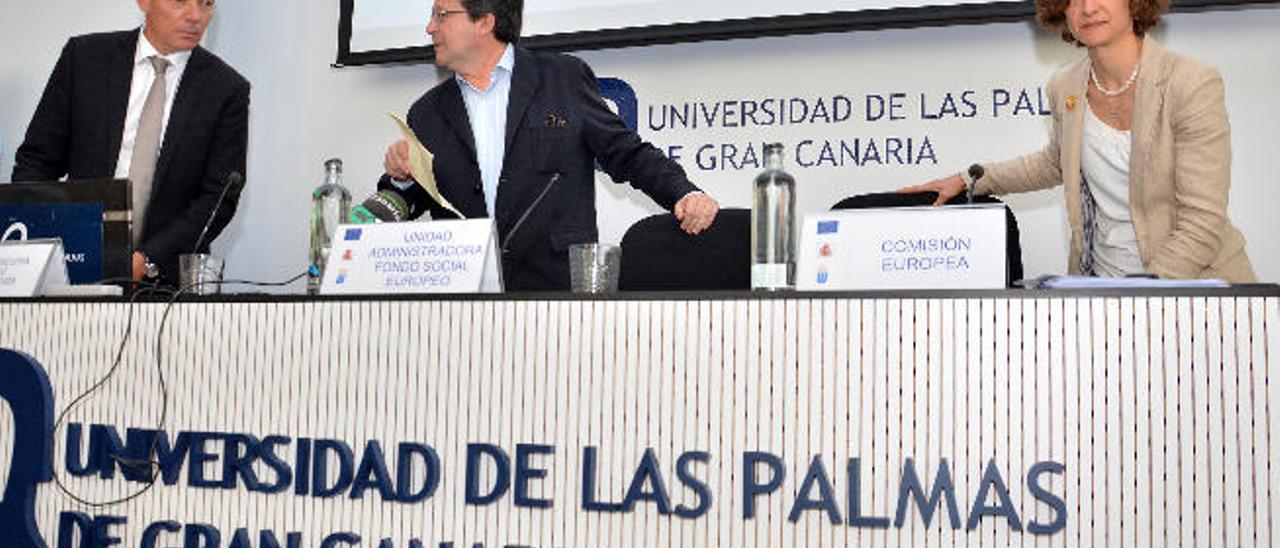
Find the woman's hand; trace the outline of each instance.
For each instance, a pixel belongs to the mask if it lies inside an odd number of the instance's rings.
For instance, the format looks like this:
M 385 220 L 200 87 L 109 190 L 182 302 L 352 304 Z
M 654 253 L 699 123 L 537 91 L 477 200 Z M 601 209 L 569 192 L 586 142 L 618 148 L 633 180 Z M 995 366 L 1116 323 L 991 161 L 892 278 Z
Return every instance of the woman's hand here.
M 949 176 L 933 180 L 923 184 L 901 188 L 897 192 L 901 194 L 910 194 L 928 192 L 935 192 L 939 195 L 933 205 L 940 206 L 945 204 L 954 197 L 965 191 L 967 185 L 961 174 L 954 174 Z

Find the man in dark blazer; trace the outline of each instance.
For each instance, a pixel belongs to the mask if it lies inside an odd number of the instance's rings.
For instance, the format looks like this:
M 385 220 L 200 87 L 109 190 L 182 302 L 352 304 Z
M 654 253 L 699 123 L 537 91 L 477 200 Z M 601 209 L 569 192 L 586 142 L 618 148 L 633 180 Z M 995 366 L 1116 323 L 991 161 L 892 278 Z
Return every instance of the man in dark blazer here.
M 719 205 L 689 181 L 683 169 L 633 132 L 602 100 L 595 75 L 585 63 L 570 56 L 529 51 L 517 46 L 523 10 L 522 0 L 436 0 L 427 30 L 434 42 L 436 64 L 457 74 L 429 91 L 410 108 L 407 121 L 426 148 L 435 155 L 434 174 L 441 194 L 467 218 L 494 217 L 502 250 L 505 286 L 509 290 L 565 290 L 569 284 L 567 250 L 570 244 L 597 241 L 594 177 L 596 161 L 615 181 L 628 182 L 665 208 L 673 211 L 685 231 L 695 235 L 711 225 Z M 406 196 L 412 218 L 429 211 L 434 219 L 455 218 L 410 180 L 407 146 L 402 140 L 388 148 L 380 190 L 394 189 Z
M 178 255 L 195 251 L 198 240 L 233 172 L 242 177 L 245 169 L 250 85 L 244 77 L 198 44 L 213 15 L 214 0 L 137 0 L 147 20 L 142 29 L 74 37 L 64 47 L 16 157 L 13 181 L 35 181 L 119 178 L 130 177 L 129 165 L 151 164 L 150 194 L 134 201 L 135 228 L 133 262 L 133 279 L 153 278 L 170 285 L 177 282 Z M 151 58 L 166 58 L 163 119 L 159 124 L 163 139 L 152 146 L 149 160 L 137 149 L 146 102 L 159 73 Z M 208 245 L 232 219 L 239 194 L 239 185 L 232 184 L 198 251 L 207 253 Z

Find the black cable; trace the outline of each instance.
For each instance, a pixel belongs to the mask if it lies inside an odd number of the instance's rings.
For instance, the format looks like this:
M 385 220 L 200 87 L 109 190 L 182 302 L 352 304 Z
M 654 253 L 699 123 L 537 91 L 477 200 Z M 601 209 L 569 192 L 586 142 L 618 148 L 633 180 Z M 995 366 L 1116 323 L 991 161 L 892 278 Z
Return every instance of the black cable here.
M 203 282 L 184 287 L 183 291 L 199 286 L 208 285 L 242 285 L 256 287 L 282 287 L 290 285 L 307 277 L 310 274 L 309 269 L 287 280 L 278 282 L 263 282 L 247 280 L 227 280 Z
M 230 280 L 199 282 L 180 287 L 174 290 L 153 282 L 136 282 L 132 280 L 103 280 L 104 283 L 122 283 L 137 284 L 141 287 L 130 297 L 126 311 L 127 321 L 125 331 L 111 366 L 106 374 L 85 392 L 77 396 L 60 414 L 54 425 L 50 442 L 50 468 L 57 487 L 64 494 L 78 503 L 97 508 L 124 504 L 148 492 L 155 484 L 160 463 L 150 458 L 156 451 L 160 435 L 167 423 L 168 401 L 168 391 L 163 368 L 163 336 L 171 310 L 184 293 L 206 285 L 244 285 L 256 287 L 281 287 L 289 285 L 307 277 L 309 272 L 305 271 L 283 282 L 262 282 L 247 280 Z M 62 481 L 57 471 L 55 448 L 58 430 L 68 414 L 112 379 L 120 368 L 124 351 L 133 333 L 133 314 L 134 306 L 140 297 L 154 294 L 168 294 L 169 298 L 162 313 L 155 340 L 155 363 L 161 394 L 161 408 L 160 415 L 146 458 L 135 459 L 113 454 L 108 456 L 123 466 L 138 469 L 149 467 L 150 474 L 145 486 L 136 492 L 118 499 L 100 502 L 86 500 L 71 492 Z
M 84 499 L 71 492 L 62 481 L 56 465 L 56 453 L 55 449 L 58 430 L 70 412 L 100 389 L 116 375 L 122 363 L 123 353 L 133 333 L 134 315 L 134 306 L 141 296 L 168 291 L 157 284 L 149 282 L 136 282 L 141 286 L 139 290 L 134 292 L 127 304 L 126 313 L 127 321 L 125 331 L 108 372 L 91 387 L 76 397 L 60 414 L 52 429 L 50 444 L 50 469 L 54 480 L 59 490 L 76 502 L 92 507 L 102 507 L 125 503 L 146 492 L 154 483 L 155 475 L 150 478 L 146 487 L 135 494 L 116 500 L 104 502 L 95 502 Z

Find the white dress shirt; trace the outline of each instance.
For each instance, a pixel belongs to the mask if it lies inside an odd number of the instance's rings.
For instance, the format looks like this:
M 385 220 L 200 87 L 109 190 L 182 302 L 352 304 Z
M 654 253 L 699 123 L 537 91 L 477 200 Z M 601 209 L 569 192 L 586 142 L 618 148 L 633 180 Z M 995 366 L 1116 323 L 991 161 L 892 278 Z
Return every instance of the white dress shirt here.
M 114 176 L 119 179 L 128 178 L 139 124 L 146 98 L 155 79 L 155 70 L 150 62 L 151 56 L 161 56 L 171 62 L 165 74 L 166 86 L 166 97 L 161 136 L 162 148 L 175 97 L 187 64 L 191 55 L 191 51 L 176 52 L 165 56 L 160 55 L 140 29 L 139 37 L 134 59 L 133 72 L 122 138 Z
M 505 135 L 512 75 L 515 59 L 513 46 L 508 44 L 501 59 L 492 71 L 489 88 L 481 90 L 473 86 L 462 77 L 455 75 L 466 107 L 476 146 L 477 159 L 480 169 L 486 206 L 490 218 L 495 216 L 497 191 L 505 156 Z

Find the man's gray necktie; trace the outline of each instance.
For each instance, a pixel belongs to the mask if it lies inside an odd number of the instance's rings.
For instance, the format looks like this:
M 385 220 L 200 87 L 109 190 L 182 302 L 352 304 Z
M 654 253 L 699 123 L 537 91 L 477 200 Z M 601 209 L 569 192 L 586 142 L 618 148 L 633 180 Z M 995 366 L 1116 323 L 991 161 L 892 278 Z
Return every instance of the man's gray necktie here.
M 155 79 L 148 93 L 140 118 L 133 148 L 129 173 L 129 178 L 132 184 L 132 212 L 133 218 L 132 241 L 136 249 L 140 243 L 147 208 L 151 193 L 153 179 L 160 149 L 165 105 L 167 96 L 165 74 L 170 64 L 165 58 L 158 56 L 151 56 L 150 61 L 155 71 Z

